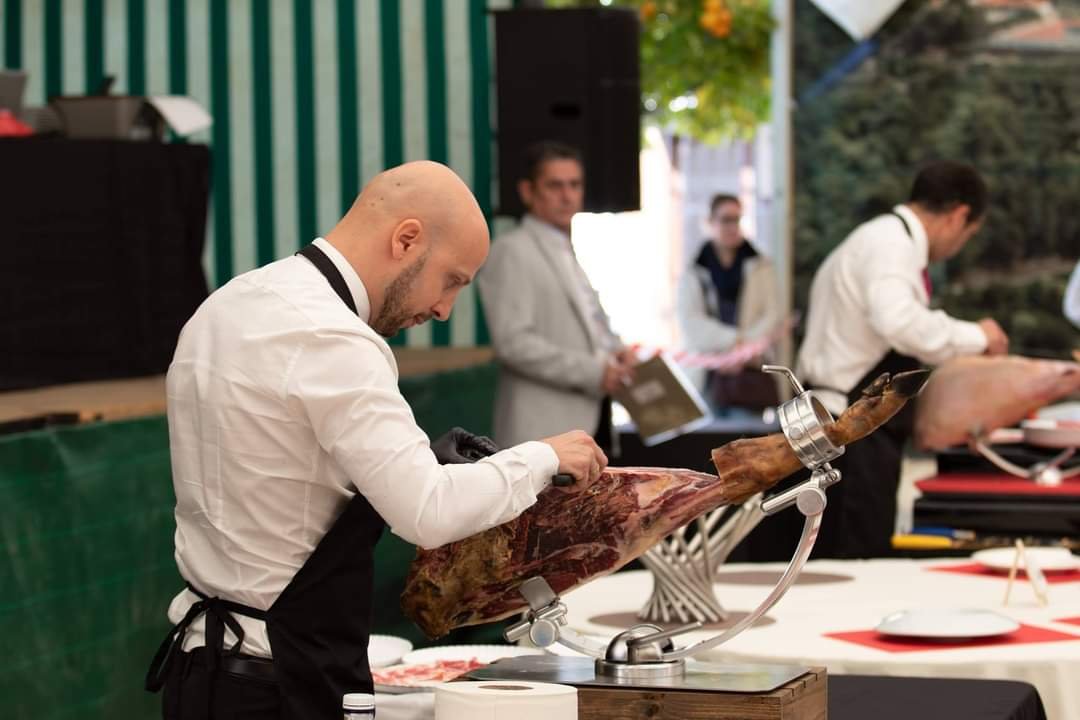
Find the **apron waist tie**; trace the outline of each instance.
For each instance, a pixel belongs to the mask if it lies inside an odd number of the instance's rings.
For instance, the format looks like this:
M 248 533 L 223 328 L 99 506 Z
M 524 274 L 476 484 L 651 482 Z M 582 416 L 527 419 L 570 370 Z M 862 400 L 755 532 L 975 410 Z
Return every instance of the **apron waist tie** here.
M 200 598 L 168 633 L 156 652 L 146 676 L 145 687 L 150 692 L 158 692 L 164 685 L 177 654 L 182 652 L 184 638 L 191 623 L 204 612 L 207 616 L 205 630 L 207 675 L 210 685 L 208 693 L 209 711 L 212 718 L 214 682 L 223 656 L 237 656 L 245 636 L 243 629 L 232 613 L 238 614 L 265 621 L 268 615 L 265 611 L 217 597 L 209 597 L 187 582 L 187 589 Z M 227 650 L 224 646 L 224 631 L 226 627 L 236 636 L 236 641 Z

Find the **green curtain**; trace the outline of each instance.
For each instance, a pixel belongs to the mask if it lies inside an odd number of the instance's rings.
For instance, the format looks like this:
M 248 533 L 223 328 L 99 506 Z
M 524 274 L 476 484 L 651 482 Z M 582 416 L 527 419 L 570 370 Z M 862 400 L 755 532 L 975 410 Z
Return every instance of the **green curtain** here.
M 147 664 L 168 628 L 165 608 L 181 584 L 173 558 L 174 507 L 166 419 L 157 416 L 135 420 L 57 428 L 0 437 L 0 541 L 4 558 L 0 565 L 0 634 L 7 650 L 0 658 L 0 715 L 6 719 L 107 718 L 111 719 L 156 717 L 158 698 L 141 690 Z M 495 370 L 492 365 L 404 380 L 400 385 L 420 424 L 432 436 L 458 424 L 490 435 Z M 429 643 L 398 611 L 398 598 L 414 548 L 387 532 L 377 549 L 376 632 L 404 635 L 420 645 Z M 486 627 L 458 633 L 442 642 L 494 641 L 500 628 Z

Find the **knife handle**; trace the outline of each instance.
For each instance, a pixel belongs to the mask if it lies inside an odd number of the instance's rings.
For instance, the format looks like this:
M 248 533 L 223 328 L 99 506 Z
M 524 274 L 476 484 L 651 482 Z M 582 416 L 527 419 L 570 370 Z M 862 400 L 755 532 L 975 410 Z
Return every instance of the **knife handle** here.
M 565 473 L 560 473 L 552 476 L 552 484 L 557 487 L 567 487 L 571 486 L 575 483 L 575 479 L 571 474 Z

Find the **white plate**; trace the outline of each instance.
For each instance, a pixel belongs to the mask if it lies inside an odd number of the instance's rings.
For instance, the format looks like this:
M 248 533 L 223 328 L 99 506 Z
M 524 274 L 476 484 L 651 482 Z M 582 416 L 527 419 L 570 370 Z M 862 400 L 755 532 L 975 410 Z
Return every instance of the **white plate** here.
M 1044 572 L 1050 573 L 1071 571 L 1080 568 L 1080 559 L 1073 555 L 1067 548 L 1053 547 L 1025 547 L 1024 551 L 1025 557 L 1032 557 L 1039 568 Z M 977 551 L 970 557 L 976 562 L 986 567 L 999 571 L 1010 572 L 1017 550 L 1013 547 L 1004 547 Z M 1020 559 L 1017 569 L 1024 569 L 1024 561 Z
M 474 645 L 455 645 L 431 647 L 413 651 L 406 654 L 402 657 L 402 664 L 420 664 L 433 662 L 439 660 L 466 660 L 475 659 L 486 664 L 502 658 L 526 655 L 540 655 L 544 652 L 537 648 L 524 647 L 513 645 L 494 645 L 476 644 Z
M 914 637 L 934 639 L 955 639 L 992 637 L 1016 631 L 1021 626 L 1016 621 L 988 610 L 976 609 L 915 609 L 890 614 L 883 619 L 876 629 L 881 634 L 892 636 Z
M 1036 411 L 1036 417 L 1054 420 L 1065 420 L 1080 421 L 1080 402 L 1072 401 L 1068 401 L 1043 407 Z
M 1072 420 L 1062 420 L 1043 418 L 1037 418 L 1021 421 L 1021 427 L 1024 437 L 1024 441 L 1032 445 L 1049 448 L 1072 448 L 1080 446 L 1080 421 Z
M 399 663 L 404 655 L 413 649 L 412 643 L 404 638 L 388 635 L 370 635 L 368 653 L 369 667 L 374 668 L 381 668 Z

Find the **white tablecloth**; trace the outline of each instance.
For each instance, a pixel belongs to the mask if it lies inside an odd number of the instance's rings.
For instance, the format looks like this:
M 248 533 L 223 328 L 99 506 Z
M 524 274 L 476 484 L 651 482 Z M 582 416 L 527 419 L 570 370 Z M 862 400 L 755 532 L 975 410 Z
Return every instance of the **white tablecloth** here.
M 1040 607 L 1028 582 L 1015 583 L 1009 607 L 1002 606 L 1006 584 L 1001 578 L 928 571 L 927 566 L 965 563 L 964 559 L 931 560 L 812 561 L 804 572 L 851 576 L 851 581 L 795 585 L 767 615 L 776 622 L 750 629 L 698 659 L 826 666 L 830 672 L 882 675 L 1004 679 L 1027 681 L 1038 688 L 1050 720 L 1080 720 L 1080 626 L 1052 622 L 1059 618 L 1080 616 L 1080 581 L 1049 585 L 1049 606 Z M 1076 635 L 1078 640 L 1020 645 L 946 649 L 893 653 L 822 636 L 826 633 L 872 629 L 890 612 L 923 607 L 957 608 L 972 607 L 991 609 L 1026 624 L 1054 629 Z M 566 595 L 569 625 L 579 631 L 609 638 L 618 630 L 595 622 L 596 617 L 636 610 L 647 600 L 652 587 L 651 575 L 644 571 L 619 573 L 593 582 Z M 778 575 L 784 564 L 726 565 L 715 590 L 722 604 L 731 611 L 749 611 L 765 597 L 772 586 L 723 582 L 724 574 L 769 571 Z M 717 634 L 697 631 L 678 640 L 679 646 Z
M 398 695 L 376 694 L 376 704 L 377 720 L 434 720 L 434 692 L 423 692 Z

